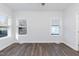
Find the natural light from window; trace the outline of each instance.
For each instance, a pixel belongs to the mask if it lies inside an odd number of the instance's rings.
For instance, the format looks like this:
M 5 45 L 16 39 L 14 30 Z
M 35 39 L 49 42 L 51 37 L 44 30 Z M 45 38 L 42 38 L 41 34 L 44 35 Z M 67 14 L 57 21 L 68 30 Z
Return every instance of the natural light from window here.
M 8 21 L 6 17 L 4 16 L 0 16 L 0 37 L 4 37 L 8 35 L 8 28 L 7 30 L 8 26 L 7 28 Z
M 60 30 L 59 25 L 52 25 L 51 31 L 51 35 L 59 35 L 60 34 Z

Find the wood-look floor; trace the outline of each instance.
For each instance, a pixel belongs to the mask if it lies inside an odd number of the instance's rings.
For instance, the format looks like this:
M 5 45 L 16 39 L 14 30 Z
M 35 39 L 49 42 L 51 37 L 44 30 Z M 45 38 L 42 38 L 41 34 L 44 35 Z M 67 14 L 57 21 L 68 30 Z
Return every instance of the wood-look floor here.
M 17 43 L 13 44 L 1 51 L 0 52 L 0 56 L 78 56 L 79 54 L 78 52 L 74 50 L 62 43 L 61 44 L 49 43 L 28 43 L 20 44 Z

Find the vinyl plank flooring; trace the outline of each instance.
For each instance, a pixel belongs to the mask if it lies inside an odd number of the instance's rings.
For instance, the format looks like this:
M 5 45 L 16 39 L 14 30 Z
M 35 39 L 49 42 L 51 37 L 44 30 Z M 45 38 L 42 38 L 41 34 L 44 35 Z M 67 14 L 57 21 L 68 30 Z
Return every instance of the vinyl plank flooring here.
M 13 44 L 9 46 L 1 51 L 0 52 L 0 56 L 7 56 L 8 53 L 12 51 L 14 51 L 12 50 L 21 44 L 17 43 L 14 43 L 16 44 Z M 13 54 L 13 53 L 12 52 L 12 54 Z
M 53 47 L 51 48 L 55 50 L 56 56 L 64 56 L 64 52 L 63 54 L 61 47 L 60 49 L 60 44 L 52 44 L 51 46 Z M 53 53 L 53 52 L 52 51 L 52 53 Z
M 62 50 L 67 57 L 67 55 L 70 56 L 78 56 L 79 55 L 78 52 L 69 47 L 64 44 L 60 44 L 60 46 Z
M 0 52 L 0 56 L 79 56 L 79 53 L 76 51 L 72 49 L 66 45 L 62 43 L 61 44 L 51 43 L 25 43 L 21 44 L 17 43 L 15 43 L 11 45 L 1 51 Z

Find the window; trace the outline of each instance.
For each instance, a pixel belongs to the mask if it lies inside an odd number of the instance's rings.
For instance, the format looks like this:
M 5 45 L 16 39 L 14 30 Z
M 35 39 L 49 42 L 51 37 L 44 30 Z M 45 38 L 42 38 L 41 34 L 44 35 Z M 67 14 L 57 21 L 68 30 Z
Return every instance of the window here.
M 7 32 L 7 28 L 5 27 L 1 27 L 0 25 L 0 37 L 4 37 L 8 35 Z
M 59 35 L 60 34 L 60 30 L 59 25 L 52 25 L 51 31 L 51 35 Z
M 27 33 L 27 26 L 26 19 L 21 19 L 19 20 L 19 24 L 18 31 L 19 35 L 26 35 Z
M 0 16 L 0 37 L 4 37 L 8 35 L 8 31 L 7 27 L 8 21 L 5 16 Z

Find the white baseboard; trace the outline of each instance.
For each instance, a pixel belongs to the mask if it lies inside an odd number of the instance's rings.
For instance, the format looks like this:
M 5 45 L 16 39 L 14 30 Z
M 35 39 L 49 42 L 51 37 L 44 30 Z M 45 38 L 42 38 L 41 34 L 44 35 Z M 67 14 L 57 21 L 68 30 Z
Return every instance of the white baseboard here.
M 14 43 L 14 40 L 9 36 L 4 37 L 0 38 L 0 50 L 2 50 L 9 46 L 10 45 Z
M 30 41 L 24 42 L 26 41 L 20 42 L 22 41 L 18 42 L 16 42 L 21 44 L 24 43 L 55 43 L 59 44 L 63 42 L 59 42 L 47 41 Z
M 69 44 L 65 42 L 63 42 L 63 43 L 71 48 L 76 51 L 78 51 L 78 48 L 76 48 Z
M 14 43 L 15 42 L 11 42 L 11 43 L 5 45 L 4 47 L 0 48 L 0 51 L 4 49 Z

